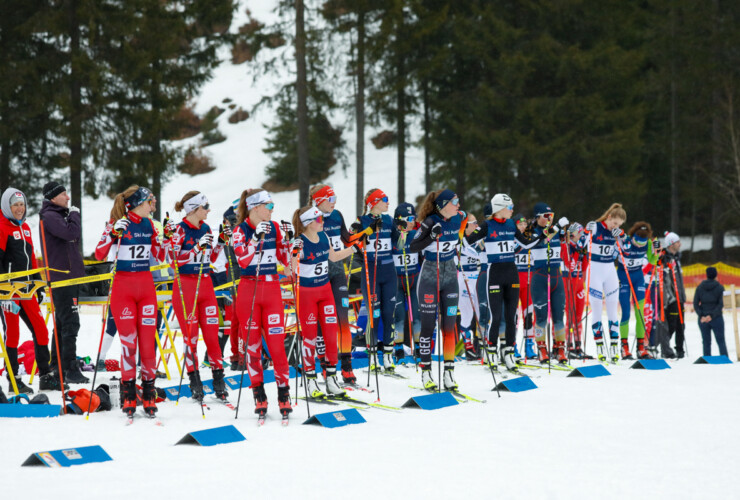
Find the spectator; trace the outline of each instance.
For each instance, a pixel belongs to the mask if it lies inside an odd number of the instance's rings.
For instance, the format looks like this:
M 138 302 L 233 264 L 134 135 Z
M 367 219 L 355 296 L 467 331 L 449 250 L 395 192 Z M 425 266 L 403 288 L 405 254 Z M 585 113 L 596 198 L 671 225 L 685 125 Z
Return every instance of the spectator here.
M 724 333 L 724 320 L 722 315 L 724 287 L 716 280 L 718 270 L 714 267 L 708 267 L 706 270 L 707 279 L 701 282 L 695 292 L 693 303 L 696 312 L 698 316 L 698 324 L 702 335 L 703 351 L 703 356 L 711 356 L 711 332 L 714 332 L 715 339 L 719 348 L 720 355 L 728 356 Z
M 70 199 L 65 187 L 57 182 L 52 181 L 45 184 L 43 191 L 44 198 L 39 216 L 43 224 L 42 240 L 46 242 L 44 261 L 49 268 L 70 272 L 66 274 L 49 270 L 51 283 L 81 277 L 85 275 L 83 260 L 79 247 L 81 235 L 81 218 L 79 209 L 74 206 L 68 207 Z M 88 383 L 89 379 L 82 374 L 77 360 L 76 343 L 80 325 L 78 306 L 79 285 L 56 287 L 51 294 L 54 307 L 57 332 L 60 343 L 59 350 L 61 357 L 65 383 Z M 57 366 L 55 343 L 53 338 L 51 361 L 52 366 Z
M 39 289 L 38 296 L 39 300 L 12 300 L 20 307 L 14 312 L 6 307 L 1 308 L 7 338 L 6 347 L 9 362 L 15 377 L 19 393 L 33 393 L 32 389 L 25 385 L 18 374 L 19 316 L 23 320 L 33 335 L 35 357 L 39 372 L 39 390 L 61 390 L 59 378 L 51 371 L 48 345 L 49 336 L 39 304 L 43 295 Z M 11 187 L 3 192 L 0 203 L 0 273 L 18 272 L 37 268 L 30 228 L 25 221 L 27 215 L 26 198 L 22 192 Z M 29 278 L 21 277 L 13 281 L 27 282 Z M 9 391 L 14 391 L 11 382 Z

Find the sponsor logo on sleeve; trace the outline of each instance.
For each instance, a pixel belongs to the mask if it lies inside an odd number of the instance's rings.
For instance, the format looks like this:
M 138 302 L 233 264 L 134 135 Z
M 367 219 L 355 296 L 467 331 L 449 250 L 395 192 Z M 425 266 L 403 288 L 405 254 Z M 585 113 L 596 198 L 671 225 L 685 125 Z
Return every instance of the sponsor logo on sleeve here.
M 272 327 L 268 329 L 268 334 L 271 335 L 282 334 L 284 330 L 282 327 Z
M 155 325 L 155 318 L 142 318 L 142 325 L 147 325 L 151 326 Z
M 349 299 L 345 297 L 346 298 L 342 298 L 341 303 L 342 303 L 342 307 L 347 308 L 349 307 Z
M 268 324 L 271 325 L 275 325 L 280 323 L 280 315 L 278 314 L 270 314 L 268 317 Z
M 208 318 L 207 319 L 207 324 L 212 325 L 218 325 L 218 318 L 216 317 L 210 317 Z
M 337 322 L 337 318 L 334 316 L 330 316 L 325 319 L 325 322 L 328 324 L 334 324 Z
M 455 316 L 457 313 L 457 306 L 449 306 L 447 310 L 447 315 L 450 316 Z
M 153 315 L 155 312 L 155 306 L 153 305 L 147 305 L 142 308 L 142 314 L 145 315 Z
M 216 315 L 217 311 L 216 306 L 207 306 L 205 310 L 205 314 L 209 316 Z
M 335 314 L 334 307 L 333 305 L 328 305 L 324 307 L 324 313 L 328 315 L 332 315 Z

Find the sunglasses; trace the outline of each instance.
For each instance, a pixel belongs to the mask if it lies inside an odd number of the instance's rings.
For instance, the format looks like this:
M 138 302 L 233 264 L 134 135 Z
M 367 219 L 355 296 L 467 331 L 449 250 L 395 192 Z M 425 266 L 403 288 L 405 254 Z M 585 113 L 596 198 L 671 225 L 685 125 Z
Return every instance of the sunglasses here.
M 470 225 L 478 225 L 478 222 L 474 220 L 475 221 L 468 221 L 467 224 Z
M 274 202 L 271 202 L 263 204 L 267 210 L 273 210 L 275 205 Z
M 551 219 L 554 217 L 554 213 L 550 212 L 550 213 L 539 214 L 541 215 L 539 216 L 547 219 Z
M 335 203 L 337 199 L 336 195 L 331 195 L 333 196 L 326 197 L 324 201 L 328 201 L 330 203 Z
M 205 210 L 210 210 L 210 203 L 206 203 L 206 204 L 200 206 Z
M 460 200 L 459 202 L 459 198 L 456 197 L 451 200 L 450 203 L 455 206 L 459 206 Z
M 416 219 L 416 217 L 412 215 L 410 216 L 405 216 L 407 217 L 400 216 L 396 218 L 399 220 L 401 220 L 407 222 L 414 222 Z
M 378 201 L 381 201 L 387 203 L 389 202 L 389 198 L 386 196 L 382 198 Z
M 510 204 L 505 207 L 506 208 L 509 210 L 513 210 L 514 208 L 514 204 Z
M 322 223 L 323 223 L 323 219 L 324 219 L 322 215 L 321 215 L 317 217 L 316 218 L 309 221 L 307 221 L 307 225 L 313 222 Z

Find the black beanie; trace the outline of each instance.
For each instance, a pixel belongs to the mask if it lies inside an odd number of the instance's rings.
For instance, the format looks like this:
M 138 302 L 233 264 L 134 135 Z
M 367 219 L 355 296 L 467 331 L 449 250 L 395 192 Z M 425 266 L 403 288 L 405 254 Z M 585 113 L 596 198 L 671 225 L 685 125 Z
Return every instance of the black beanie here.
M 48 200 L 51 200 L 60 194 L 66 191 L 66 188 L 62 185 L 54 181 L 50 181 L 44 185 L 43 190 L 43 197 Z
M 706 270 L 706 275 L 708 279 L 712 280 L 716 279 L 718 272 L 717 274 L 717 269 L 714 267 L 707 267 Z

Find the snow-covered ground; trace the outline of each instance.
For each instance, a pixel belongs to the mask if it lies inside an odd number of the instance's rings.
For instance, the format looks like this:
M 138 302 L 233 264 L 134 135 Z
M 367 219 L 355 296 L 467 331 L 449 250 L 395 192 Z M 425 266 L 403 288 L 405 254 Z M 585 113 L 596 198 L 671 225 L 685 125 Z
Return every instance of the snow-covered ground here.
M 250 498 L 325 498 L 333 495 L 350 498 L 512 498 L 737 498 L 735 482 L 740 435 L 735 429 L 740 415 L 740 371 L 737 364 L 717 366 L 691 364 L 702 352 L 695 314 L 687 314 L 689 359 L 670 361 L 670 371 L 631 370 L 627 361 L 608 367 L 613 376 L 592 379 L 566 378 L 565 372 L 529 370 L 538 389 L 522 393 L 503 393 L 497 399 L 489 372 L 480 366 L 459 362 L 455 373 L 463 391 L 487 403 L 470 402 L 435 411 L 412 409 L 394 412 L 373 409 L 361 412 L 368 423 L 335 429 L 299 425 L 306 417 L 305 401 L 300 402 L 287 429 L 279 426 L 274 383 L 267 386 L 271 417 L 263 428 L 257 428 L 250 393 L 245 392 L 238 421 L 232 410 L 214 403 L 203 420 L 199 407 L 184 399 L 177 408 L 172 402 L 159 404 L 163 428 L 143 419 L 126 428 L 121 411 L 92 414 L 89 420 L 77 415 L 50 419 L 1 419 L 3 441 L 0 468 L 2 498 L 53 494 L 56 499 L 79 498 L 81 491 L 107 498 L 199 498 L 214 494 Z M 19 466 L 33 452 L 84 446 L 100 444 L 114 461 L 62 469 Z M 233 424 L 248 441 L 211 447 L 173 446 L 186 432 Z M 399 406 L 419 391 L 409 388 L 408 383 L 418 384 L 419 377 L 412 368 L 399 368 L 410 381 L 380 377 L 382 403 Z M 79 353 L 95 355 L 99 333 L 99 312 L 88 310 L 83 319 Z M 312 413 L 329 411 L 335 407 L 312 405 Z M 735 347 L 731 332 L 726 336 L 733 360 Z M 351 395 L 370 400 L 375 396 L 356 391 Z M 102 373 L 98 380 L 103 383 L 110 374 Z M 117 355 L 117 341 L 109 354 Z M 59 403 L 58 392 L 51 400 Z

